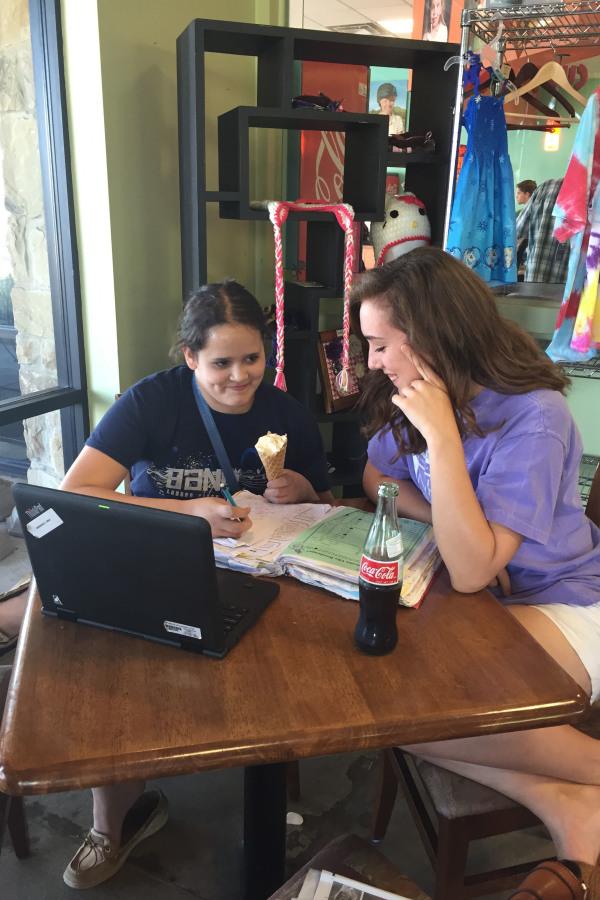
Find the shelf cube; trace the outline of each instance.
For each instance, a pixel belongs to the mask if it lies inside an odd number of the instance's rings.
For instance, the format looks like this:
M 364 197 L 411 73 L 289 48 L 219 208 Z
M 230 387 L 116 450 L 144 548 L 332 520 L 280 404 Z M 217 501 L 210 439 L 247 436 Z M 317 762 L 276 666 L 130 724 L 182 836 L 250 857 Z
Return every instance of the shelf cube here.
M 250 128 L 264 128 L 293 130 L 341 131 L 345 134 L 343 201 L 353 206 L 356 220 L 381 220 L 384 215 L 388 121 L 387 117 L 365 113 L 323 112 L 311 109 L 281 110 L 270 108 L 237 107 L 218 117 L 219 155 L 219 192 L 239 194 L 237 199 L 223 199 L 219 204 L 221 217 L 241 219 L 267 219 L 267 210 L 253 208 L 250 204 L 249 187 L 250 179 L 249 134 Z M 302 212 L 289 215 L 297 218 L 329 221 L 331 216 L 325 213 Z

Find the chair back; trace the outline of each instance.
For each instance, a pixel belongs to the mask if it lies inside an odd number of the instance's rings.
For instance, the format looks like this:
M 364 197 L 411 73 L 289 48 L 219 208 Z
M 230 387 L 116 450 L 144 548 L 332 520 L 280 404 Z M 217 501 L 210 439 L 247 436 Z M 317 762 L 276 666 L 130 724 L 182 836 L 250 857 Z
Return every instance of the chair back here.
M 586 507 L 586 514 L 596 525 L 600 527 L 600 465 L 599 463 L 592 480 L 592 484 Z

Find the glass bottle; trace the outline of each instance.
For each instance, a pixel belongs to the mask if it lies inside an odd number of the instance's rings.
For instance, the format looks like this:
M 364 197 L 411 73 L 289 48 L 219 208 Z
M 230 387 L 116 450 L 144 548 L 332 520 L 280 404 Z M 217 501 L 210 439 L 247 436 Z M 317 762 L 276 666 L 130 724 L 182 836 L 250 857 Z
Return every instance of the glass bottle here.
M 364 545 L 359 572 L 359 594 L 360 612 L 355 631 L 355 641 L 359 649 L 367 653 L 379 655 L 391 652 L 397 644 L 396 616 L 403 576 L 403 544 L 396 508 L 398 485 L 384 481 L 379 486 L 376 512 Z

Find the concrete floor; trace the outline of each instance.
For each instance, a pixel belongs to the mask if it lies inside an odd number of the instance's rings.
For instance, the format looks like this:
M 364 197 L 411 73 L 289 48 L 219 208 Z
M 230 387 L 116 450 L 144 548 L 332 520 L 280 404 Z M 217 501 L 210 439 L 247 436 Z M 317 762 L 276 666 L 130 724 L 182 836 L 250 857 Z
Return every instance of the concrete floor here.
M 139 846 L 119 874 L 90 893 L 94 900 L 190 900 L 236 900 L 240 898 L 242 797 L 242 771 L 237 769 L 169 779 L 158 782 L 170 800 L 170 820 L 163 830 Z M 305 818 L 301 826 L 288 826 L 288 875 L 298 868 L 332 837 L 350 830 L 367 837 L 375 788 L 377 753 L 336 755 L 301 762 L 301 801 L 289 806 Z M 72 900 L 74 893 L 62 883 L 62 872 L 90 823 L 91 795 L 85 791 L 25 799 L 33 852 L 28 860 L 17 861 L 7 838 L 0 859 L 0 897 L 4 900 Z M 403 800 L 398 799 L 387 835 L 379 848 L 425 890 L 431 893 L 433 885 L 431 868 Z M 548 843 L 533 830 L 515 836 L 479 843 L 472 861 L 476 867 L 531 858 L 548 852 Z M 496 900 L 509 895 L 498 894 Z
M 29 560 L 23 539 L 12 535 L 8 534 L 6 522 L 0 522 L 0 539 L 3 545 L 9 552 L 0 562 L 0 592 L 8 589 L 18 582 L 22 577 L 31 571 Z

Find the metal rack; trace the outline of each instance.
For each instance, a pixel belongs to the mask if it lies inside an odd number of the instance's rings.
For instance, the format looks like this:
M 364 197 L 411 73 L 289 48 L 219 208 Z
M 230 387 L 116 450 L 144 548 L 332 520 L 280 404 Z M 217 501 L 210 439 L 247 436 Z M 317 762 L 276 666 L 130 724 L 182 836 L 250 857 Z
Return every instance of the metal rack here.
M 579 486 L 583 505 L 585 506 L 589 497 L 592 483 L 596 469 L 600 463 L 600 457 L 584 454 L 581 461 L 579 479 Z
M 478 38 L 485 43 L 490 43 L 497 34 L 499 25 L 503 23 L 501 49 L 504 53 L 510 50 L 527 51 L 542 49 L 560 50 L 587 47 L 600 47 L 600 0 L 575 0 L 575 2 L 555 3 L 540 5 L 508 6 L 488 9 L 466 8 L 461 16 L 461 43 L 458 84 L 455 103 L 451 151 L 450 172 L 455 174 L 456 168 L 463 106 L 462 83 L 464 60 L 474 37 Z M 449 181 L 444 230 L 444 247 L 447 239 L 454 189 L 455 177 L 451 177 Z
M 498 26 L 501 20 L 504 26 L 502 37 L 504 50 L 548 49 L 555 49 L 587 46 L 600 46 L 600 2 L 596 0 L 578 0 L 578 2 L 555 3 L 542 5 L 511 6 L 489 9 L 465 9 L 462 14 L 461 25 L 463 29 L 468 28 L 473 36 L 480 38 L 484 43 L 489 43 L 497 33 Z

